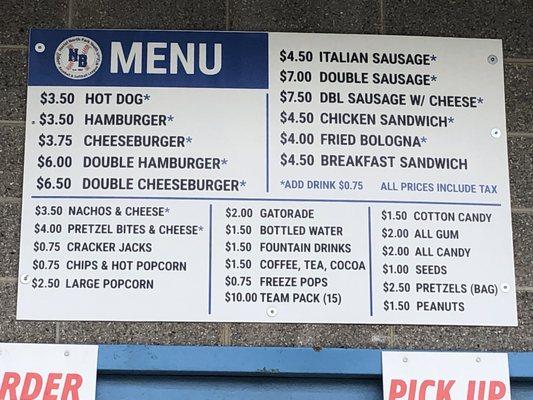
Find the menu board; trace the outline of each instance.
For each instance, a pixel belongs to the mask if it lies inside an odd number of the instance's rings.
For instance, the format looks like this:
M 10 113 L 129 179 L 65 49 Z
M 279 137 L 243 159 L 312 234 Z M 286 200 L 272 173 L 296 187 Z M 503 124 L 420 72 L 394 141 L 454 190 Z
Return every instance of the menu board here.
M 486 325 L 517 325 L 505 120 L 502 47 L 499 40 L 329 34 L 115 30 L 39 30 L 32 30 L 30 41 L 18 307 L 18 319 L 166 321 L 202 321 Z

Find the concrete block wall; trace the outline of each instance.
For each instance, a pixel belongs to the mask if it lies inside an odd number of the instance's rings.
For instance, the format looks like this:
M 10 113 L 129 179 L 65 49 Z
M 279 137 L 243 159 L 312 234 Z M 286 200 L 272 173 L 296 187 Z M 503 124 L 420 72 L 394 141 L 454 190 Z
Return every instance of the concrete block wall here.
M 533 45 L 531 25 L 533 6 L 530 0 L 432 0 L 293 0 L 266 1 L 262 0 L 122 0 L 1 0 L 0 5 L 0 342 L 87 343 L 136 343 L 206 345 L 345 347 L 533 351 Z M 501 38 L 504 44 L 508 139 L 515 255 L 518 295 L 519 326 L 515 328 L 351 325 L 160 323 L 25 322 L 15 320 L 23 155 L 26 77 L 27 35 L 28 27 L 71 28 L 130 28 L 163 29 L 242 30 L 352 33 Z

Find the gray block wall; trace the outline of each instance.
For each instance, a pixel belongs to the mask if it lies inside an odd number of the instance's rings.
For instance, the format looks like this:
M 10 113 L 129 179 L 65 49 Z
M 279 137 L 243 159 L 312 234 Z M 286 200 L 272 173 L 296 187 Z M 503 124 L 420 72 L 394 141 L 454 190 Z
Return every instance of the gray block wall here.
M 533 59 L 532 4 L 530 0 L 431 0 L 276 0 L 155 0 L 1 0 L 0 5 L 0 342 L 87 343 L 131 343 L 208 345 L 344 347 L 430 349 L 533 351 Z M 519 327 L 513 328 L 352 325 L 160 323 L 27 322 L 15 320 L 20 216 L 23 168 L 27 35 L 28 27 L 71 28 L 132 28 L 165 29 L 241 30 L 354 33 L 501 38 L 504 46 L 507 117 L 513 224 L 518 297 Z

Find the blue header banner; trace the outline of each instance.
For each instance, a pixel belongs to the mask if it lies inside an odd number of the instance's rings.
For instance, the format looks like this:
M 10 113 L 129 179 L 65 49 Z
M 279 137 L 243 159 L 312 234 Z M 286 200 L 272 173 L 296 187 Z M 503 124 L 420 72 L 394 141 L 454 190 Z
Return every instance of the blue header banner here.
M 30 37 L 28 85 L 35 86 L 178 87 L 268 89 L 268 33 L 186 31 L 103 30 L 62 30 L 32 29 Z

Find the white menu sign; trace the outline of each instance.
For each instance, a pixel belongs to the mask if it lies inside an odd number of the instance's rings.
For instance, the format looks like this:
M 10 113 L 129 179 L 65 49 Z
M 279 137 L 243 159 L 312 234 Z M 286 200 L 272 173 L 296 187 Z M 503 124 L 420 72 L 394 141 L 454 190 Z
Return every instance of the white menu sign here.
M 32 30 L 30 45 L 18 309 L 19 319 L 170 321 L 246 321 L 267 322 L 513 325 L 517 323 L 507 156 L 501 41 L 492 40 L 317 34 L 155 31 L 71 30 Z

